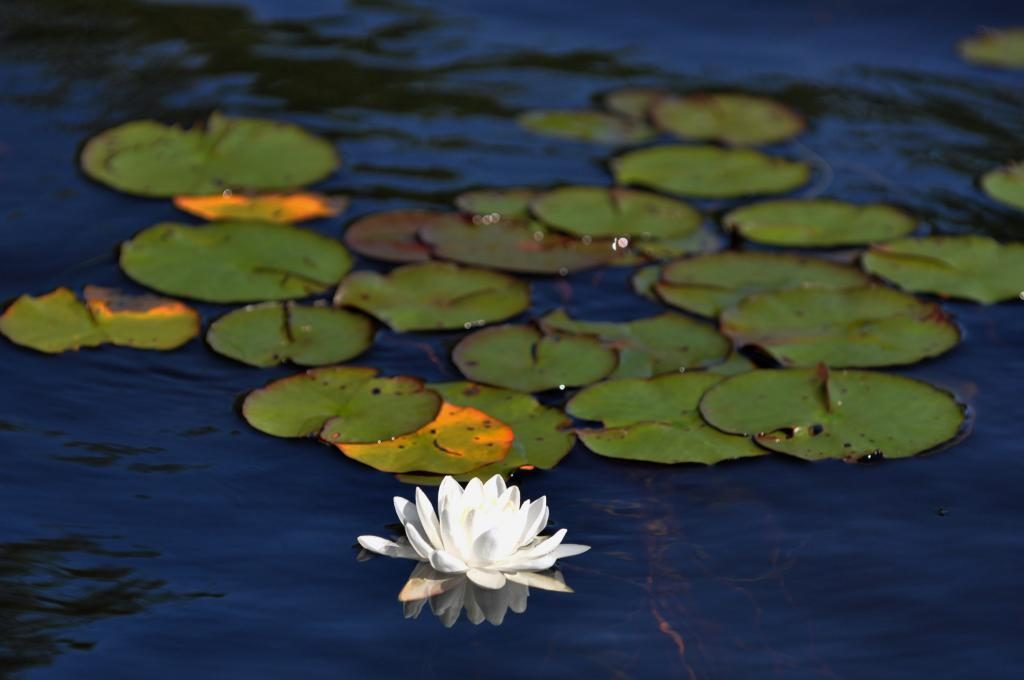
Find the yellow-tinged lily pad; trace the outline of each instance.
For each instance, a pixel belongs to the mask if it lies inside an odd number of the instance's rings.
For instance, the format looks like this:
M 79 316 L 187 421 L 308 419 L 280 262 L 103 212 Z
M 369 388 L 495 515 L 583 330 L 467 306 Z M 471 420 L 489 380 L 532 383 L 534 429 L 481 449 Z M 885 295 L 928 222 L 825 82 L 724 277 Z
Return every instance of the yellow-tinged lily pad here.
M 768 245 L 798 247 L 830 247 L 860 245 L 889 240 L 905 236 L 915 229 L 918 220 L 899 208 L 882 204 L 860 205 L 828 199 L 790 199 L 763 202 L 739 208 L 727 213 L 722 221 L 726 228 L 735 231 L 748 240 Z
M 488 217 L 490 221 L 529 218 L 529 203 L 539 194 L 538 190 L 526 187 L 512 187 L 508 188 L 477 189 L 461 193 L 454 200 L 455 205 L 460 211 L 483 218 Z
M 1003 167 L 992 170 L 982 176 L 980 181 L 982 189 L 992 198 L 1004 204 L 1024 211 L 1024 162 L 1016 162 Z
M 313 219 L 337 216 L 347 208 L 350 199 L 343 196 L 330 196 L 314 193 L 260 194 L 251 195 L 226 192 L 220 195 L 178 196 L 174 197 L 174 205 L 181 210 L 209 221 L 235 220 L 240 221 L 262 221 L 278 223 L 294 223 Z
M 618 184 L 642 186 L 678 195 L 708 198 L 733 198 L 756 195 L 785 193 L 806 184 L 812 174 L 808 163 L 767 155 L 753 149 L 725 149 L 716 146 L 664 145 L 628 152 L 613 159 L 611 169 Z
M 962 40 L 958 45 L 958 50 L 961 56 L 968 61 L 983 65 L 1014 69 L 1024 69 L 1024 26 L 1002 29 L 988 29 L 978 35 Z
M 652 107 L 650 114 L 655 126 L 680 138 L 703 141 L 718 141 L 737 146 L 753 146 L 774 143 L 795 137 L 807 127 L 802 117 L 790 108 L 772 99 L 739 93 L 699 93 L 686 96 L 672 96 L 660 98 Z
M 436 418 L 412 433 L 373 443 L 349 443 L 331 433 L 325 435 L 325 440 L 336 445 L 338 449 L 348 457 L 381 471 L 396 473 L 424 472 L 440 474 L 463 474 L 486 465 L 494 464 L 506 457 L 512 445 L 514 437 L 512 428 L 491 415 L 474 408 L 443 403 Z
M 51 354 L 108 344 L 144 349 L 167 350 L 179 347 L 198 335 L 201 321 L 196 311 L 178 301 L 148 295 L 130 296 L 111 289 L 87 286 L 85 290 L 85 303 L 77 299 L 73 292 L 63 287 L 38 297 L 23 295 L 9 306 L 0 319 L 0 332 L 14 343 Z
M 930 238 L 906 239 L 876 245 L 862 257 L 862 264 L 867 271 L 884 278 L 909 291 L 931 293 L 989 304 L 1017 298 L 1024 293 L 1024 243 L 1001 244 L 991 238 L 982 236 L 939 236 Z
M 439 222 L 460 221 L 460 217 L 456 214 L 433 211 L 417 210 L 395 210 L 368 215 L 353 222 L 345 231 L 344 240 L 352 250 L 368 258 L 390 262 L 406 263 L 428 261 L 431 257 L 430 246 L 420 241 L 417 236 L 421 227 Z
M 644 88 L 622 88 L 606 93 L 602 98 L 602 103 L 605 108 L 614 113 L 628 117 L 643 120 L 647 119 L 654 104 L 668 95 L 665 91 L 653 88 Z
M 271 366 L 288 361 L 304 366 L 319 366 L 343 362 L 361 354 L 371 346 L 374 334 L 374 323 L 362 314 L 324 306 L 305 306 L 292 303 L 269 302 L 234 310 L 212 323 L 207 333 L 207 341 L 214 350 L 223 355 L 247 364 L 260 367 Z
M 703 316 L 716 316 L 723 310 L 754 293 L 794 288 L 811 287 L 838 289 L 862 286 L 870 283 L 870 278 L 858 269 L 816 258 L 784 254 L 744 252 L 723 252 L 678 260 L 663 266 L 660 282 L 654 286 L 658 296 L 668 304 Z
M 506 325 L 480 330 L 464 338 L 455 346 L 452 356 L 454 363 L 467 378 L 474 381 L 524 392 L 534 392 L 586 385 L 607 377 L 617 367 L 617 354 L 595 337 L 568 335 L 544 335 L 534 326 Z
M 520 126 L 529 131 L 538 134 L 572 140 L 612 145 L 634 144 L 646 141 L 655 136 L 655 131 L 645 123 L 641 121 L 604 112 L 587 110 L 538 110 L 527 112 L 519 116 L 518 121 Z
M 329 442 L 373 443 L 413 432 L 435 418 L 441 405 L 441 398 L 437 393 L 426 388 L 420 380 L 406 376 L 378 377 L 376 368 L 334 366 L 307 370 L 303 373 L 277 380 L 248 394 L 243 403 L 243 414 L 248 423 L 261 432 L 280 437 L 303 437 L 319 434 Z
M 750 296 L 721 314 L 721 330 L 739 346 L 755 345 L 786 366 L 813 366 L 820 363 L 838 367 L 870 367 L 908 364 L 946 352 L 959 342 L 960 336 L 957 326 L 938 305 L 923 302 L 905 293 L 881 286 L 869 286 L 842 290 L 808 289 L 782 290 Z
M 593 452 L 606 457 L 661 463 L 694 463 L 713 464 L 726 460 L 763 455 L 767 452 L 753 443 L 748 438 L 724 433 L 706 424 L 697 413 L 698 404 L 705 391 L 722 380 L 722 376 L 704 372 L 689 372 L 646 379 L 627 379 L 611 380 L 584 388 L 570 400 L 567 406 L 568 412 L 578 418 L 603 422 L 604 428 L 577 430 L 581 440 Z
M 133 121 L 105 131 L 89 140 L 82 150 L 80 161 L 82 169 L 91 178 L 125 193 L 157 197 L 219 194 L 228 188 L 255 191 L 272 191 L 299 187 L 323 179 L 340 165 L 340 158 L 332 143 L 307 132 L 296 125 L 267 120 L 229 117 L 214 112 L 204 126 L 190 129 L 166 125 L 150 120 Z
M 371 314 L 396 331 L 412 331 L 464 329 L 507 319 L 524 311 L 530 304 L 529 286 L 524 282 L 501 273 L 440 262 L 427 262 L 398 267 L 385 275 L 374 272 L 362 271 L 350 275 L 340 285 L 334 299 L 336 305 L 356 307 Z
M 170 223 L 157 224 L 143 231 L 121 246 L 120 263 L 125 273 L 139 283 L 164 293 L 210 302 L 249 302 L 298 298 L 325 291 L 337 283 L 352 266 L 352 257 L 339 242 L 306 229 L 290 225 L 261 222 L 220 222 L 199 226 Z
M 703 218 L 697 210 L 679 200 L 644 191 L 619 187 L 579 186 L 565 186 L 542 193 L 530 203 L 533 215 L 552 228 L 580 237 L 608 238 L 623 237 L 634 237 L 647 240 L 685 237 L 694 233 L 699 227 Z
M 561 308 L 541 318 L 539 324 L 545 332 L 593 336 L 618 352 L 618 364 L 611 378 L 644 377 L 708 366 L 723 361 L 732 348 L 730 341 L 709 324 L 672 312 L 666 312 L 654 317 L 625 322 L 603 322 L 574 320 Z
M 838 459 L 850 460 L 909 457 L 928 450 L 957 436 L 964 421 L 964 409 L 952 395 L 927 383 L 901 376 L 862 370 L 829 370 L 822 367 L 814 368 L 752 371 L 730 378 L 709 389 L 700 402 L 700 412 L 707 422 L 725 432 L 753 437 L 758 444 L 772 450 L 807 460 Z

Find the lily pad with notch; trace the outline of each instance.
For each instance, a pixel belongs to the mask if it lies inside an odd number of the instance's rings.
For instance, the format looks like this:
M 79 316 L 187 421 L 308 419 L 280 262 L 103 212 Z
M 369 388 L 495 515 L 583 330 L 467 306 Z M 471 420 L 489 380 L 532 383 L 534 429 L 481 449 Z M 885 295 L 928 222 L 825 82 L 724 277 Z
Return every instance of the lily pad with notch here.
M 1024 161 L 1017 162 L 989 171 L 981 177 L 980 184 L 985 193 L 998 202 L 1020 210 L 1024 210 Z
M 964 39 L 958 45 L 958 51 L 965 60 L 981 65 L 1012 69 L 1024 69 L 1024 26 L 1002 29 L 985 29 L 981 34 Z
M 530 203 L 540 192 L 536 189 L 525 187 L 509 187 L 505 188 L 477 189 L 464 192 L 455 197 L 454 203 L 458 210 L 477 216 L 495 216 L 498 220 L 521 219 L 528 219 L 530 215 L 529 208 Z
M 620 115 L 641 120 L 647 119 L 653 106 L 661 99 L 669 95 L 666 91 L 653 88 L 635 87 L 631 88 L 627 87 L 614 90 L 607 93 L 602 97 L 602 104 L 607 110 Z
M 685 96 L 672 96 L 660 98 L 652 107 L 650 113 L 654 126 L 679 138 L 702 141 L 717 141 L 736 146 L 754 146 L 775 143 L 795 137 L 804 131 L 806 124 L 803 118 L 790 108 L 772 99 L 740 93 L 698 93 Z
M 694 233 L 699 227 L 703 218 L 699 212 L 682 201 L 645 191 L 618 187 L 582 186 L 565 186 L 542 193 L 530 203 L 531 210 L 538 219 L 555 229 L 578 237 L 609 238 L 624 236 L 649 240 L 685 237 Z
M 736 209 L 726 214 L 723 219 L 724 226 L 748 240 L 762 244 L 789 247 L 831 247 L 860 245 L 889 240 L 905 236 L 916 228 L 917 219 L 899 208 L 882 204 L 859 205 L 830 199 L 789 199 L 762 202 Z
M 243 194 L 227 192 L 220 195 L 180 195 L 174 197 L 174 206 L 183 211 L 209 221 L 262 221 L 278 223 L 294 223 L 314 219 L 338 216 L 348 207 L 349 199 L 344 196 L 330 196 L 314 193 L 262 194 Z
M 902 458 L 922 453 L 956 437 L 964 423 L 964 409 L 950 393 L 924 382 L 901 376 L 862 370 L 830 370 L 820 366 L 812 368 L 753 371 L 730 378 L 709 389 L 700 402 L 700 413 L 708 423 L 725 432 L 752 437 L 759 444 L 771 450 L 812 461 L 832 458 L 853 461 L 864 459 Z
M 250 302 L 299 298 L 326 291 L 338 282 L 352 266 L 352 257 L 339 242 L 306 229 L 290 225 L 261 222 L 220 222 L 199 226 L 170 223 L 161 223 L 144 230 L 122 245 L 119 264 L 128 276 L 139 283 L 163 293 L 210 302 Z
M 461 217 L 453 213 L 419 210 L 392 210 L 373 214 L 360 218 L 347 227 L 344 234 L 345 243 L 355 252 L 372 259 L 400 263 L 422 262 L 431 259 L 431 247 L 418 239 L 418 232 L 424 226 L 452 221 L 461 221 Z
M 304 366 L 320 366 L 343 362 L 361 354 L 371 346 L 374 335 L 374 323 L 364 315 L 349 311 L 320 305 L 306 306 L 293 303 L 269 302 L 234 310 L 212 323 L 207 333 L 207 342 L 218 353 L 246 364 L 259 367 L 273 366 L 288 361 Z
M 588 110 L 533 110 L 520 115 L 517 120 L 521 127 L 536 134 L 576 141 L 615 145 L 635 144 L 647 141 L 655 136 L 655 131 L 645 122 L 605 112 Z

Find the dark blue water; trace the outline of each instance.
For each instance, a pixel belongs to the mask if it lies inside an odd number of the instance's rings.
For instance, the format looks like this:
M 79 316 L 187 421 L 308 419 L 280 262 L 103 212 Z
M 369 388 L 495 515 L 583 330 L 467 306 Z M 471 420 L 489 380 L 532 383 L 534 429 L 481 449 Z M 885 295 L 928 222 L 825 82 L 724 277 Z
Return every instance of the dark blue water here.
M 576 449 L 557 470 L 520 477 L 526 496 L 549 495 L 555 523 L 595 549 L 563 566 L 574 596 L 533 591 L 527 611 L 496 627 L 461 622 L 449 631 L 427 613 L 407 622 L 395 597 L 412 565 L 392 560 L 355 561 L 354 536 L 387 531 L 391 497 L 412 489 L 310 443 L 270 439 L 249 429 L 234 410 L 239 396 L 291 369 L 256 370 L 217 357 L 198 341 L 170 354 L 111 348 L 49 358 L 0 342 L 0 674 L 29 678 L 620 678 L 1016 678 L 1024 661 L 1024 428 L 1020 386 L 1024 370 L 1024 306 L 948 304 L 965 331 L 965 342 L 947 356 L 903 372 L 954 389 L 972 407 L 976 427 L 966 442 L 928 457 L 876 465 L 803 464 L 774 457 L 707 468 L 616 463 Z M 809 133 L 777 151 L 815 160 L 817 179 L 804 193 L 899 203 L 922 215 L 925 232 L 973 232 L 1024 240 L 1024 219 L 983 198 L 972 182 L 978 173 L 1024 154 L 1024 76 L 961 64 L 951 46 L 981 26 L 1024 24 L 1020 3 L 827 2 L 592 2 L 253 0 L 247 3 L 56 0 L 2 0 L 0 15 L 0 298 L 96 283 L 138 290 L 116 267 L 116 244 L 157 220 L 182 218 L 166 203 L 124 197 L 85 181 L 74 168 L 79 144 L 100 129 L 138 116 L 190 122 L 214 110 L 296 120 L 338 141 L 347 165 L 323 186 L 355 197 L 347 216 L 313 226 L 333 236 L 354 216 L 391 207 L 444 207 L 458 191 L 474 186 L 606 182 L 604 149 L 536 138 L 517 129 L 511 116 L 527 107 L 587 107 L 597 92 L 624 85 L 747 89 L 775 96 L 804 112 L 814 122 Z M 562 303 L 583 318 L 632 318 L 658 310 L 629 292 L 624 270 L 576 275 L 564 286 L 534 281 L 535 314 Z M 442 358 L 459 335 L 398 336 L 382 331 L 374 348 L 356 363 L 435 380 L 458 377 L 452 365 L 432 361 L 424 342 Z M 225 308 L 205 306 L 207 321 Z

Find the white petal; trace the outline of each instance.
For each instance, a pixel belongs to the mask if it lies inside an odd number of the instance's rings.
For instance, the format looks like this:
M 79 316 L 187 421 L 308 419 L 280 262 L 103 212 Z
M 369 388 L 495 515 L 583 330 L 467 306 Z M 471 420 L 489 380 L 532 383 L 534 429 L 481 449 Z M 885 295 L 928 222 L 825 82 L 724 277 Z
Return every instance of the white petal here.
M 492 499 L 498 499 L 506 490 L 506 486 L 501 474 L 496 474 L 484 484 L 484 491 L 486 496 Z
M 439 486 L 438 495 L 438 506 L 437 510 L 439 514 L 443 514 L 446 509 L 458 504 L 461 499 L 463 491 L 462 488 L 454 478 L 450 476 L 445 476 Z
M 507 580 L 511 583 L 552 591 L 569 593 L 574 592 L 563 581 L 548 574 L 537 572 L 527 572 L 520 571 L 505 573 Z
M 530 506 L 524 526 L 523 532 L 519 540 L 519 545 L 523 546 L 532 542 L 539 532 L 545 528 L 547 521 L 547 516 L 546 497 L 541 497 Z
M 543 556 L 549 553 L 559 546 L 567 533 L 567 529 L 562 528 L 553 535 L 549 537 L 538 537 L 543 539 L 538 543 L 520 552 L 521 557 L 532 558 Z
M 425 537 L 435 549 L 439 549 L 443 547 L 439 530 L 439 520 L 429 499 L 421 489 L 417 486 L 416 491 L 416 503 L 415 508 L 419 522 Z
M 398 598 L 400 602 L 408 602 L 427 599 L 444 593 L 465 584 L 465 577 L 461 575 L 446 574 L 436 571 L 429 563 L 423 562 L 416 567 L 399 594 Z
M 450 505 L 441 512 L 439 523 L 440 523 L 440 539 L 444 550 L 460 558 L 465 556 L 461 547 L 462 543 L 461 537 L 464 531 L 461 514 L 458 507 L 454 508 Z
M 452 574 L 458 574 L 466 572 L 468 568 L 466 564 L 461 560 L 442 550 L 435 550 L 430 557 L 430 563 L 433 568 L 443 573 Z
M 419 559 L 417 553 L 407 544 L 402 544 L 379 537 L 374 536 L 364 535 L 357 538 L 358 543 L 365 549 L 372 552 L 389 557 L 411 559 Z
M 506 581 L 505 575 L 498 571 L 494 571 L 479 569 L 469 569 L 466 574 L 470 581 L 483 588 L 493 590 L 501 588 L 505 585 Z
M 563 543 L 550 552 L 549 555 L 559 559 L 570 557 L 584 553 L 590 550 L 591 546 L 579 544 L 569 544 Z
M 413 522 L 419 529 L 419 521 L 416 509 L 413 503 L 402 497 L 396 496 L 393 500 L 396 514 L 400 522 L 403 526 L 408 523 Z
M 507 596 L 509 603 L 509 607 L 514 613 L 521 614 L 527 609 L 527 599 L 529 595 L 529 588 L 520 584 L 511 582 L 506 586 Z
M 529 559 L 525 559 L 515 556 L 499 563 L 495 566 L 500 568 L 503 572 L 524 571 L 540 571 L 548 569 L 554 565 L 556 559 L 549 554 L 541 557 Z
M 520 506 L 520 491 L 518 486 L 513 486 L 509 488 L 510 494 L 510 503 L 515 507 Z
M 422 560 L 429 560 L 432 554 L 435 550 L 422 536 L 417 528 L 411 523 L 405 525 L 406 534 L 412 547 Z
M 467 483 L 461 499 L 462 503 L 462 508 L 466 509 L 473 508 L 480 506 L 484 496 L 483 485 L 479 478 L 473 478 Z

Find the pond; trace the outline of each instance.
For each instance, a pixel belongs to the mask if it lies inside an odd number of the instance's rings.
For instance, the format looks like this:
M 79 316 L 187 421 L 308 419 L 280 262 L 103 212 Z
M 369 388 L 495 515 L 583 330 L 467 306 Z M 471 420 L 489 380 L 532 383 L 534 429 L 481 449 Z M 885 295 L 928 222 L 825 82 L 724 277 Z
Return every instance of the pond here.
M 268 437 L 247 426 L 239 411 L 245 393 L 295 372 L 295 367 L 253 368 L 217 355 L 199 340 L 167 353 L 108 347 L 50 356 L 0 341 L 0 433 L 5 468 L 0 478 L 0 675 L 29 678 L 521 678 L 1016 678 L 1023 663 L 1021 573 L 1024 564 L 1023 315 L 1018 301 L 988 306 L 944 300 L 964 339 L 944 356 L 890 371 L 947 388 L 969 406 L 970 436 L 928 456 L 870 464 L 809 463 L 774 455 L 707 466 L 665 466 L 597 457 L 578 444 L 556 469 L 517 474 L 525 498 L 548 497 L 553 525 L 593 549 L 560 565 L 573 595 L 531 590 L 528 608 L 495 626 L 460 621 L 448 629 L 427 610 L 408 620 L 397 598 L 411 564 L 400 560 L 357 561 L 356 535 L 387 535 L 393 495 L 411 496 L 414 488 L 309 442 Z M 335 239 L 355 217 L 397 208 L 447 209 L 456 194 L 477 187 L 607 184 L 611 148 L 534 135 L 516 125 L 516 115 L 531 108 L 590 108 L 602 93 L 622 87 L 655 87 L 679 92 L 737 90 L 770 96 L 804 114 L 810 129 L 778 149 L 813 165 L 813 181 L 794 195 L 893 203 L 921 217 L 921 232 L 1024 239 L 1024 213 L 1001 206 L 978 191 L 977 177 L 1024 154 L 1024 72 L 978 67 L 958 58 L 954 45 L 980 27 L 1024 25 L 1024 6 L 992 0 L 966 4 L 727 0 L 689 8 L 658 0 L 624 3 L 363 0 L 153 1 L 6 0 L 0 7 L 0 204 L 2 299 L 94 284 L 141 292 L 118 268 L 116 246 L 155 222 L 186 220 L 169 202 L 120 195 L 80 175 L 76 158 L 85 139 L 137 117 L 191 124 L 215 111 L 295 122 L 337 144 L 345 164 L 317 188 L 352 198 L 343 216 L 309 223 Z M 664 306 L 632 292 L 629 268 L 614 267 L 556 277 L 530 277 L 533 318 L 561 306 L 578 319 L 625 320 L 658 314 Z M 381 329 L 371 350 L 349 363 L 437 381 L 462 379 L 448 356 L 463 332 L 401 334 Z M 695 205 L 716 217 L 733 203 L 705 200 Z M 206 323 L 231 307 L 197 304 Z M 361 258 L 356 268 L 384 271 L 387 266 Z

